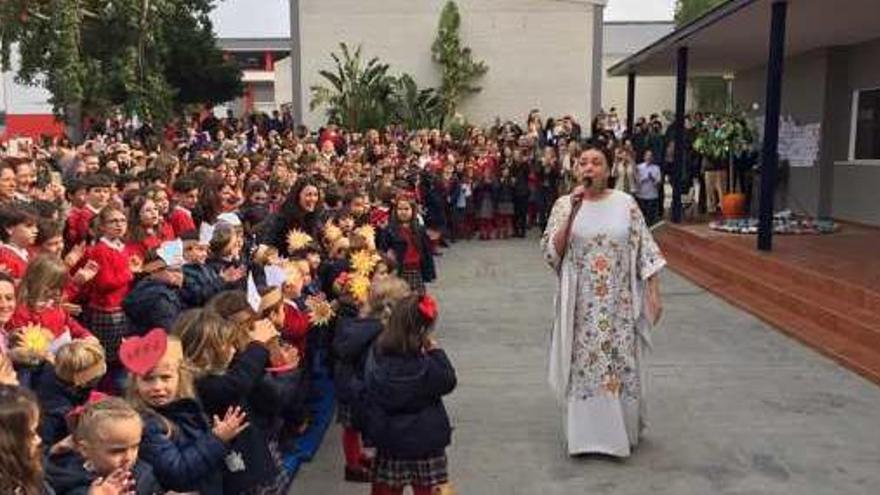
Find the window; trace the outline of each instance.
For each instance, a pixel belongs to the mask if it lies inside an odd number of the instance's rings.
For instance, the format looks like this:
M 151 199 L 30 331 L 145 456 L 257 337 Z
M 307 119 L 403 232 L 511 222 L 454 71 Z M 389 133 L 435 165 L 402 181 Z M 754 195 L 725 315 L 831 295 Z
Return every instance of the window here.
M 880 161 L 880 88 L 860 90 L 854 92 L 850 153 L 850 161 Z

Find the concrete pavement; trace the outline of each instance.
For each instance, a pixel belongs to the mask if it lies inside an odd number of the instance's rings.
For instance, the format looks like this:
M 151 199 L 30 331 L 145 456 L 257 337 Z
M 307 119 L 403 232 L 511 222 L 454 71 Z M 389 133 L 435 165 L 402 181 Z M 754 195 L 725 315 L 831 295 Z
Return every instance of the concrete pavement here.
M 552 315 L 553 274 L 544 266 L 535 240 L 458 243 L 439 260 L 440 281 L 431 288 L 439 298 L 441 313 L 437 336 L 458 369 L 459 387 L 446 401 L 456 431 L 449 452 L 451 475 L 461 495 L 650 494 L 880 494 L 880 392 L 879 388 L 668 271 L 662 276 L 666 316 L 654 336 L 654 352 L 648 356 L 648 429 L 642 445 L 628 461 L 593 457 L 572 459 L 564 454 L 560 412 L 545 382 L 546 341 Z M 369 494 L 369 486 L 342 482 L 343 466 L 338 428 L 332 428 L 314 462 L 304 465 L 292 488 L 291 494 Z

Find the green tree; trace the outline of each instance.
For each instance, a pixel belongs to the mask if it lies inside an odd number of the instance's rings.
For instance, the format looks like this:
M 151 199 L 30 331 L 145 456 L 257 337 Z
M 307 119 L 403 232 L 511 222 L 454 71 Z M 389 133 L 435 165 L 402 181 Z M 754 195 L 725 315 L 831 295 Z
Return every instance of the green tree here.
M 705 76 L 691 78 L 691 84 L 697 109 L 711 111 L 722 111 L 726 109 L 727 97 L 727 90 L 725 81 L 721 77 Z M 675 14 L 676 25 L 680 27 L 698 18 L 728 0 L 677 0 Z
M 710 10 L 727 1 L 728 0 L 676 0 L 675 21 L 678 27 L 682 26 L 698 18 Z
M 409 129 L 414 130 L 421 129 L 436 128 L 441 125 L 444 110 L 443 103 L 437 92 L 434 88 L 419 88 L 416 81 L 407 73 L 394 80 L 394 92 L 392 97 L 395 119 Z
M 443 104 L 445 119 L 453 116 L 464 97 L 480 92 L 482 88 L 474 84 L 477 80 L 487 73 L 489 67 L 482 61 L 476 61 L 470 48 L 464 46 L 460 37 L 461 16 L 457 5 L 454 1 L 449 0 L 443 8 L 438 25 L 437 36 L 432 46 L 432 60 L 440 66 L 441 74 L 441 84 L 438 91 Z
M 318 85 L 310 87 L 311 95 L 310 107 L 312 111 L 321 107 L 326 107 L 326 113 L 329 121 L 347 128 L 362 131 L 383 126 L 387 123 L 392 106 L 391 98 L 393 92 L 394 78 L 388 74 L 389 65 L 381 63 L 375 56 L 365 62 L 360 45 L 352 52 L 346 43 L 339 43 L 341 54 L 331 53 L 335 67 L 333 71 L 323 69 L 318 73 L 328 82 L 330 86 Z
M 214 0 L 3 0 L 0 4 L 0 58 L 5 69 L 10 67 L 10 52 L 14 45 L 20 53 L 20 64 L 16 77 L 20 83 L 43 86 L 49 90 L 54 113 L 74 124 L 80 114 L 101 117 L 119 109 L 128 115 L 135 114 L 161 121 L 170 115 L 174 106 L 191 100 L 194 93 L 204 96 L 206 90 L 229 89 L 221 98 L 241 90 L 227 71 L 214 71 L 220 56 L 215 46 L 212 50 L 206 42 L 214 39 L 207 17 L 214 5 Z M 179 54 L 188 50 L 200 50 L 200 58 L 194 58 L 198 66 Z M 213 76 L 221 77 L 226 84 L 209 85 Z M 201 78 L 182 77 L 188 72 L 202 71 Z M 184 101 L 175 100 L 183 95 Z

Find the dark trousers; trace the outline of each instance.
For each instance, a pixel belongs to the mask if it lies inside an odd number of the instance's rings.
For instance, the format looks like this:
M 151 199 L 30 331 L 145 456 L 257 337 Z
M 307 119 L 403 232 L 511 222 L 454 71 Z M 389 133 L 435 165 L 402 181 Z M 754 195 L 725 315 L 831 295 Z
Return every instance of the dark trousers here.
M 637 198 L 637 202 L 648 226 L 654 225 L 659 219 L 659 199 L 649 199 L 651 200 Z
M 514 235 L 518 237 L 524 237 L 527 229 L 527 221 L 529 202 L 528 196 L 518 196 L 514 198 Z

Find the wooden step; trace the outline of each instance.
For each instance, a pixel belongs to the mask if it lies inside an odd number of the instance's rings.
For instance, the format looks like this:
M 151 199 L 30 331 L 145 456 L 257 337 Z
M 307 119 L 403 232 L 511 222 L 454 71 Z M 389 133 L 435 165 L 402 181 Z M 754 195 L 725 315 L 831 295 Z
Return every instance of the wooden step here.
M 880 293 L 829 275 L 821 271 L 822 267 L 818 266 L 815 270 L 806 269 L 783 261 L 773 257 L 772 254 L 764 253 L 752 248 L 745 248 L 693 233 L 684 228 L 668 225 L 657 233 L 658 240 L 667 246 L 673 243 L 689 248 L 703 248 L 707 251 L 730 257 L 731 260 L 740 260 L 765 273 L 781 275 L 797 287 L 808 287 L 824 297 L 840 300 L 848 307 L 856 308 L 865 314 L 880 318 Z
M 716 274 L 717 278 L 761 296 L 777 305 L 797 311 L 800 315 L 821 326 L 830 332 L 844 336 L 871 348 L 880 350 L 880 319 L 875 315 L 865 313 L 837 299 L 825 297 L 817 293 L 812 286 L 803 286 L 789 282 L 784 276 L 770 272 L 757 271 L 746 260 L 736 261 L 711 251 L 694 248 L 685 250 L 679 246 L 671 249 L 678 249 L 688 261 L 704 270 Z M 739 266 L 731 266 L 735 262 Z
M 724 251 L 714 252 L 689 244 L 685 246 L 666 235 L 659 235 L 658 240 L 670 264 L 671 268 L 734 305 L 751 313 L 766 322 L 875 382 L 880 383 L 880 327 L 862 321 L 856 313 L 846 313 L 853 308 L 840 307 L 838 299 L 818 296 L 810 297 L 808 288 L 794 288 L 779 275 L 730 266 L 733 262 Z M 741 264 L 750 262 L 744 259 L 736 262 Z

